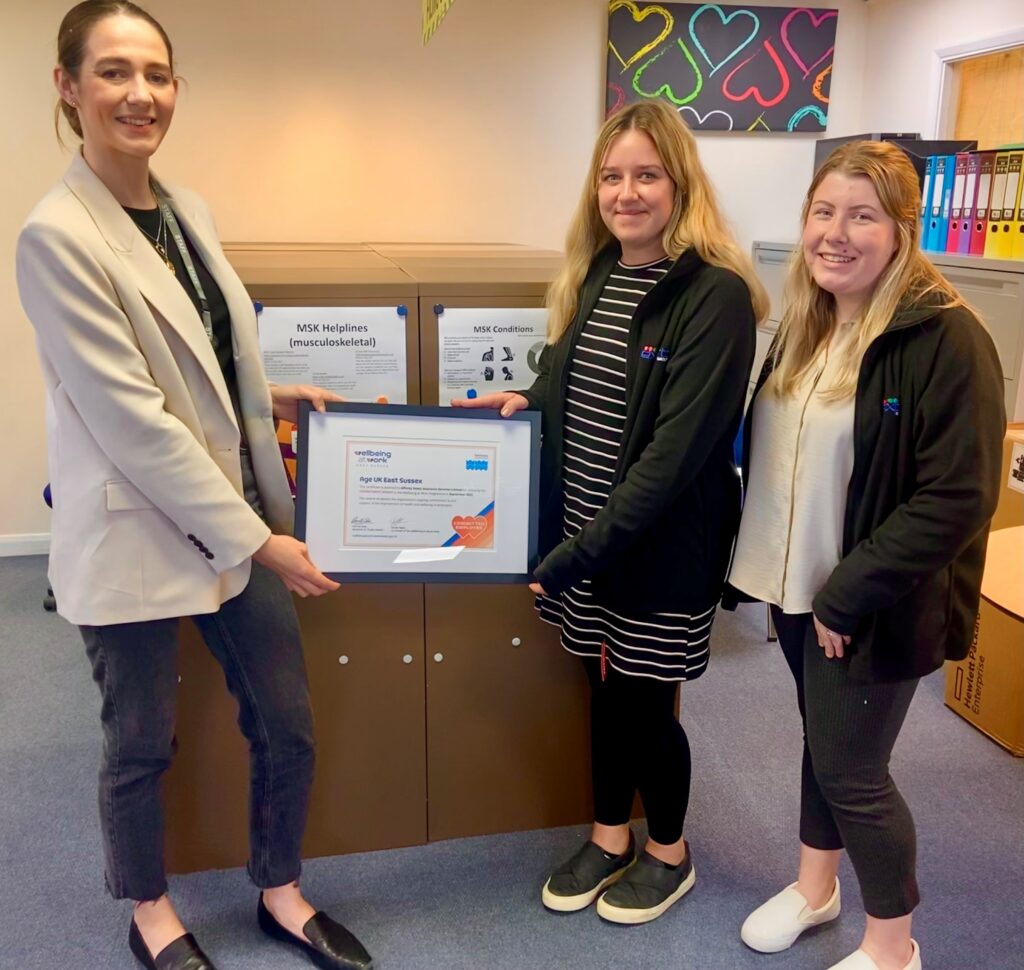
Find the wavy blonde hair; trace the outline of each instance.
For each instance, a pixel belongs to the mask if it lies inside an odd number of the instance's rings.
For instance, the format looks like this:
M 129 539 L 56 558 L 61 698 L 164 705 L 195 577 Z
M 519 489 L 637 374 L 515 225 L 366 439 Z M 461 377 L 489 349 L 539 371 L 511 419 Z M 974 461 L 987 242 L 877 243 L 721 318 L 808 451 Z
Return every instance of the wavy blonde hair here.
M 601 217 L 597 198 L 601 166 L 613 141 L 626 131 L 639 130 L 650 136 L 662 163 L 675 188 L 673 209 L 661 239 L 666 255 L 676 259 L 691 246 L 706 263 L 731 270 L 745 280 L 758 322 L 767 315 L 769 303 L 766 291 L 755 274 L 750 260 L 738 246 L 720 211 L 714 190 L 700 161 L 694 137 L 675 109 L 658 100 L 631 104 L 607 119 L 597 138 L 583 190 L 567 234 L 564 264 L 548 288 L 546 304 L 549 309 L 547 343 L 555 344 L 569 326 L 577 310 L 580 289 L 595 255 L 613 238 Z
M 932 297 L 937 310 L 963 306 L 981 324 L 982 320 L 920 250 L 920 187 L 914 167 L 901 149 L 884 142 L 858 141 L 845 143 L 830 154 L 812 180 L 802 207 L 801 228 L 805 226 L 815 193 L 828 174 L 868 178 L 876 193 L 883 210 L 895 223 L 896 248 L 891 261 L 877 280 L 871 297 L 854 318 L 854 333 L 840 346 L 844 356 L 833 385 L 822 394 L 825 400 L 839 401 L 855 394 L 861 362 L 869 345 L 885 330 L 899 309 Z M 784 294 L 784 307 L 769 385 L 779 396 L 791 393 L 805 371 L 831 336 L 836 325 L 834 296 L 817 285 L 805 260 L 802 244 L 797 245 L 790 260 Z

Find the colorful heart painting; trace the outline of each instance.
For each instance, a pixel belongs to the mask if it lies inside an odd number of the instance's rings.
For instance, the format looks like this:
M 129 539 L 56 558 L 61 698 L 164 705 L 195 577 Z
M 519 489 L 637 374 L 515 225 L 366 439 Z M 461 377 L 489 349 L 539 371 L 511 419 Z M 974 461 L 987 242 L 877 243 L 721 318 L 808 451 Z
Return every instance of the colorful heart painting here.
M 627 104 L 655 98 L 672 104 L 691 128 L 704 131 L 775 132 L 786 134 L 819 134 L 826 130 L 839 14 L 836 9 L 677 3 L 610 0 L 605 111 L 610 115 Z
M 619 17 L 628 17 L 634 30 L 630 30 L 631 34 L 639 34 L 639 38 L 634 37 L 633 48 L 627 47 L 620 51 L 609 38 L 609 48 L 621 65 L 624 71 L 662 43 L 672 32 L 674 25 L 674 19 L 664 7 L 654 4 L 646 4 L 642 10 L 631 0 L 612 0 L 609 7 L 609 16 L 614 17 L 619 9 L 626 12 Z M 653 31 L 653 39 L 648 39 Z

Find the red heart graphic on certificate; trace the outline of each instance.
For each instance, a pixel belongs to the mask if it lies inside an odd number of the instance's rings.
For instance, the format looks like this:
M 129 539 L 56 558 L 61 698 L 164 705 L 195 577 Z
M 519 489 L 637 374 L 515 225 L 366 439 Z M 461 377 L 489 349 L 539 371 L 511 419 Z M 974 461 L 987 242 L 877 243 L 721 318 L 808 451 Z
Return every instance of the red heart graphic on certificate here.
M 474 540 L 483 535 L 488 526 L 488 520 L 483 516 L 454 516 L 452 520 L 452 526 L 454 531 L 462 538 L 466 538 Z

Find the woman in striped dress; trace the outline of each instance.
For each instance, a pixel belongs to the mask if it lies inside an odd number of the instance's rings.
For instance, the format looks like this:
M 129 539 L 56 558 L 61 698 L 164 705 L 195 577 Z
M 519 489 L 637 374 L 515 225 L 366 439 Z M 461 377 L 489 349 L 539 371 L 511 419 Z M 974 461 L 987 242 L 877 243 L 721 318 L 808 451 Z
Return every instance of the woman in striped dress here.
M 695 875 L 683 829 L 690 788 L 690 754 L 686 734 L 676 715 L 677 685 L 700 675 L 707 666 L 710 631 L 738 518 L 740 488 L 731 456 L 753 358 L 755 320 L 767 310 L 767 300 L 747 261 L 726 229 L 692 137 L 675 110 L 658 101 L 631 105 L 609 119 L 599 134 L 584 191 L 568 234 L 565 265 L 549 290 L 549 332 L 538 378 L 529 390 L 452 403 L 499 408 L 504 416 L 529 406 L 543 411 L 540 562 L 534 572 L 540 618 L 561 626 L 563 647 L 582 658 L 592 690 L 592 765 L 596 815 L 590 839 L 546 880 L 541 897 L 548 909 L 564 912 L 583 909 L 600 896 L 597 913 L 615 923 L 642 923 L 658 917 L 693 886 Z M 647 816 L 649 841 L 638 854 L 628 820 L 638 790 Z

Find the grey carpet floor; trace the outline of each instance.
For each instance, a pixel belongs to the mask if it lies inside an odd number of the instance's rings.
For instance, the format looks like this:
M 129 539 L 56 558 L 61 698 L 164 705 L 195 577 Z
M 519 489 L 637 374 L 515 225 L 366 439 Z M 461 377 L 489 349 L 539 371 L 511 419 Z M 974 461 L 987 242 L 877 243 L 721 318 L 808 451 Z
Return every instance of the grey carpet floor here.
M 694 784 L 687 830 L 699 876 L 694 890 L 662 919 L 641 928 L 604 925 L 592 910 L 568 916 L 551 916 L 539 904 L 539 888 L 549 869 L 577 845 L 586 829 L 574 828 L 502 835 L 310 861 L 303 884 L 312 899 L 350 926 L 370 947 L 381 970 L 519 970 L 523 968 L 721 970 L 824 970 L 857 946 L 864 919 L 853 873 L 843 863 L 844 913 L 836 923 L 807 935 L 789 952 L 767 957 L 745 949 L 737 930 L 748 911 L 794 877 L 800 737 L 791 681 L 776 647 L 764 642 L 764 608 L 751 606 L 717 619 L 710 671 L 683 691 L 683 718 L 693 748 Z M 42 611 L 43 558 L 0 559 L 0 970 L 125 969 L 135 966 L 124 943 L 129 916 L 126 905 L 110 901 L 103 891 L 94 792 L 99 743 L 98 701 L 77 633 L 62 620 Z M 940 673 L 922 682 L 894 756 L 893 773 L 917 817 L 923 902 L 914 919 L 926 970 L 1024 970 L 1024 766 L 943 706 Z M 286 970 L 309 965 L 261 938 L 254 921 L 255 894 L 240 869 L 174 878 L 172 887 L 180 912 L 222 970 Z

